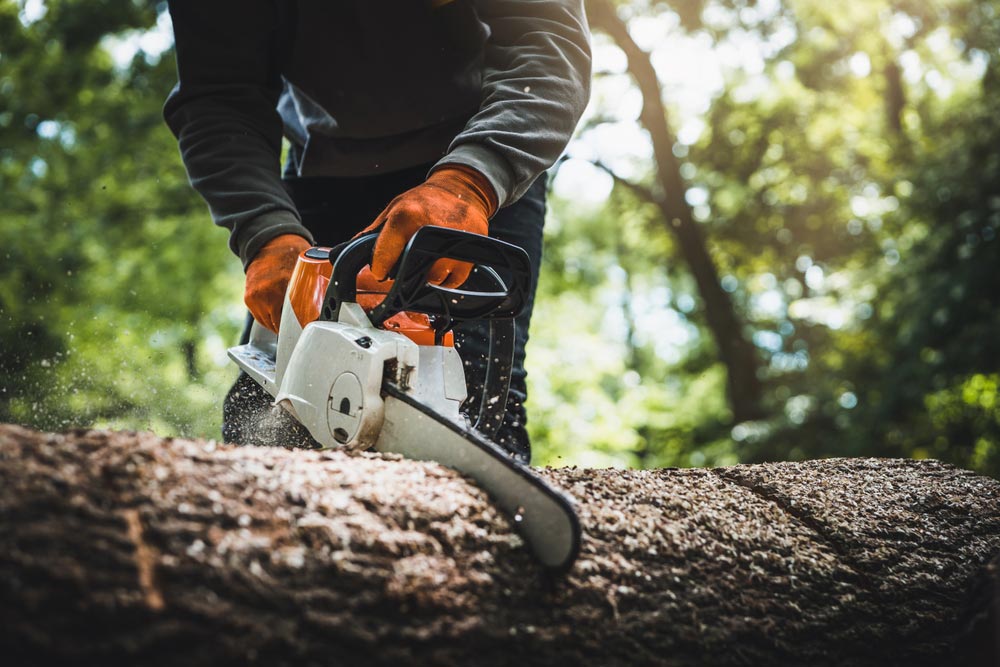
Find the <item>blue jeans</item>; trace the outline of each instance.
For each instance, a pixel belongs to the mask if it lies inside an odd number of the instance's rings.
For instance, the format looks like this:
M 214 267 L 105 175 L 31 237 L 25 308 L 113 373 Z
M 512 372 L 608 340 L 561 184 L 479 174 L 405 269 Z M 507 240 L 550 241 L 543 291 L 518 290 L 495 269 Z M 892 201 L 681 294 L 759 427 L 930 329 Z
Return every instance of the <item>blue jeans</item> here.
M 288 179 L 285 185 L 297 207 L 303 223 L 313 234 L 318 245 L 333 246 L 348 240 L 373 220 L 395 196 L 423 182 L 430 166 L 414 168 L 373 177 Z M 521 199 L 497 212 L 490 222 L 490 235 L 523 248 L 528 253 L 532 268 L 531 290 L 525 311 L 514 321 L 516 332 L 513 366 L 506 415 L 493 440 L 525 463 L 530 459 L 530 442 L 526 429 L 526 373 L 524 367 L 525 351 L 542 253 L 542 235 L 545 213 L 547 174 L 542 174 Z M 302 431 L 292 422 L 273 432 L 276 423 L 282 423 L 282 415 L 269 411 L 270 396 L 242 374 L 225 399 L 223 413 L 223 436 L 227 441 L 245 444 L 273 444 L 276 436 L 291 444 L 304 442 Z M 471 397 L 482 391 L 489 345 L 489 324 L 482 322 L 458 324 L 455 329 L 456 347 L 466 365 L 466 380 Z M 250 318 L 243 342 L 248 339 Z

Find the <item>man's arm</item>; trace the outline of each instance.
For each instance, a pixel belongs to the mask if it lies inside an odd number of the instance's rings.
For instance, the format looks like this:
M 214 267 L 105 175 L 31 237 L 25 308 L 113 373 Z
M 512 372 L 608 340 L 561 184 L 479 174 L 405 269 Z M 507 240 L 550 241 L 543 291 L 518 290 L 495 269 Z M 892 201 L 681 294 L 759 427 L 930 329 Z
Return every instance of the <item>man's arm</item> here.
M 582 0 L 477 0 L 476 5 L 480 18 L 490 27 L 491 33 L 486 46 L 482 87 L 482 106 L 452 143 L 447 154 L 438 164 L 458 163 L 472 167 L 486 176 L 492 184 L 502 207 L 519 199 L 539 174 L 552 165 L 564 149 L 589 99 L 591 61 L 589 35 Z
M 268 241 L 289 233 L 313 240 L 302 224 L 293 202 L 280 183 L 280 163 L 282 122 L 275 108 L 281 91 L 281 53 L 283 16 L 275 4 L 267 0 L 170 0 L 169 9 L 173 21 L 179 82 L 167 100 L 163 115 L 177 139 L 192 185 L 208 203 L 214 222 L 231 230 L 230 246 L 240 257 L 245 267 Z

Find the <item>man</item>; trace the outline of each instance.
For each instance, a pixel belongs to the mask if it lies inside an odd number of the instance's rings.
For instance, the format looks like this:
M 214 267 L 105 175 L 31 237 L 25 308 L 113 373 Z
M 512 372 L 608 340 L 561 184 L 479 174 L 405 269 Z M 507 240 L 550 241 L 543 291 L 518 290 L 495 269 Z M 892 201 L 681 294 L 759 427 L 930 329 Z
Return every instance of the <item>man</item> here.
M 176 136 L 192 184 L 207 201 L 215 223 L 231 230 L 230 245 L 246 269 L 245 301 L 256 321 L 276 331 L 284 292 L 298 253 L 313 244 L 333 246 L 367 230 L 380 230 L 370 270 L 377 281 L 385 279 L 409 237 L 424 224 L 440 225 L 493 236 L 524 247 L 533 265 L 532 298 L 540 262 L 545 200 L 545 171 L 561 154 L 588 100 L 590 66 L 589 35 L 581 0 L 171 0 L 179 80 L 164 106 L 165 120 Z M 226 440 L 247 444 L 268 440 L 259 429 L 284 417 L 269 411 L 269 397 L 243 374 L 225 399 L 223 433 Z M 530 455 L 523 403 L 526 398 L 524 352 L 532 300 L 516 323 L 517 337 L 508 412 L 495 440 L 525 462 Z M 456 329 L 456 345 L 466 363 L 470 392 L 481 386 L 488 346 L 487 327 L 474 325 Z M 454 287 L 466 280 L 469 266 L 455 262 L 439 262 L 430 280 Z M 282 175 L 279 167 L 282 135 L 291 144 Z

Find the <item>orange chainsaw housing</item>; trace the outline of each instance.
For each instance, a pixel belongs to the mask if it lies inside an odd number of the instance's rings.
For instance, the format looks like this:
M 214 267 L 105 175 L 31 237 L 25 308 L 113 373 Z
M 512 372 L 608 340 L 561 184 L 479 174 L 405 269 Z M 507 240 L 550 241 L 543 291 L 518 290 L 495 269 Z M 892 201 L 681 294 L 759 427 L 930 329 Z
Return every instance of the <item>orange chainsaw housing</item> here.
M 318 319 L 331 277 L 333 267 L 329 259 L 330 248 L 315 247 L 304 250 L 299 256 L 289 284 L 288 299 L 301 327 Z M 419 345 L 434 346 L 435 333 L 427 314 L 403 311 L 383 322 L 382 329 L 400 333 Z M 393 282 L 388 280 L 378 284 L 380 288 L 384 285 L 385 291 L 366 290 L 358 289 L 358 302 L 367 313 L 381 302 Z M 447 347 L 454 347 L 454 335 L 449 330 L 443 337 L 442 344 Z

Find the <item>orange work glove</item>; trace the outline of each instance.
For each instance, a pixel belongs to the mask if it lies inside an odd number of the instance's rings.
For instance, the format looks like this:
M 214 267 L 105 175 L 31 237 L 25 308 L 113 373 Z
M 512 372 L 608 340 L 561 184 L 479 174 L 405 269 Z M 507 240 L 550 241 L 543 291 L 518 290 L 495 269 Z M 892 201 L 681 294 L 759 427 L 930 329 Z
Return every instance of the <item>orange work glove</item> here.
M 446 165 L 433 171 L 424 183 L 396 197 L 369 227 L 358 234 L 364 234 L 383 226 L 374 248 L 371 270 L 377 280 L 384 280 L 397 261 L 410 237 L 425 224 L 452 228 L 484 235 L 488 235 L 488 220 L 498 207 L 497 195 L 487 178 L 475 169 L 464 165 Z M 469 263 L 444 259 L 437 261 L 429 274 L 429 282 L 447 287 L 458 287 L 467 279 L 472 267 Z
M 356 281 L 357 297 L 357 303 L 367 312 L 369 312 L 382 302 L 394 283 L 393 279 L 388 279 L 384 281 L 377 280 L 367 265 L 358 273 Z
M 271 240 L 262 247 L 247 268 L 246 275 L 244 301 L 257 322 L 274 332 L 278 332 L 282 307 L 287 286 L 300 253 L 311 246 L 310 242 L 297 234 L 283 234 Z

